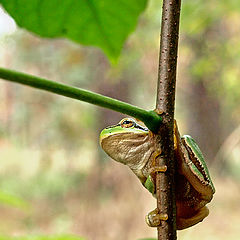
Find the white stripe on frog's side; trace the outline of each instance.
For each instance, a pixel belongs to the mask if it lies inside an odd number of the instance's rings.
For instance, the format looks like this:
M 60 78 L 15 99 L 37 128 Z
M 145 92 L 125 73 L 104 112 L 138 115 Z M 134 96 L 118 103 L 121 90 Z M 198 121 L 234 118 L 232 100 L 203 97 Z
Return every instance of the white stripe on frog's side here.
M 193 187 L 200 193 L 208 199 L 211 200 L 212 196 L 215 191 L 214 187 L 211 181 L 209 174 L 204 165 L 194 152 L 193 148 L 187 144 L 185 140 L 183 138 L 182 141 L 183 145 L 187 152 L 188 153 L 183 155 L 185 155 L 185 164 L 187 164 L 189 169 L 189 171 L 186 167 L 184 170 L 184 175 L 188 180 Z
M 192 137 L 188 135 L 184 135 L 182 138 L 182 141 L 188 152 L 190 158 L 196 168 L 195 169 L 195 170 L 197 174 L 200 178 L 199 180 L 202 180 L 202 183 L 205 185 L 209 185 L 210 188 L 211 186 L 212 193 L 215 193 L 215 189 L 211 179 L 209 171 L 203 155 L 200 149 L 195 141 Z

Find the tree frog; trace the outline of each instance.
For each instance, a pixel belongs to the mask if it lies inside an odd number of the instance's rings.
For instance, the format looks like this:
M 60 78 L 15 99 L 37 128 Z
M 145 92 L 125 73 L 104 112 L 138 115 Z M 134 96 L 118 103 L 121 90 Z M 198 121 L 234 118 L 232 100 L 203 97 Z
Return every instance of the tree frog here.
M 215 191 L 205 160 L 198 146 L 192 137 L 185 135 L 181 137 L 178 130 L 176 120 L 174 126 L 174 149 L 177 169 L 176 172 L 176 186 L 177 228 L 178 230 L 187 228 L 201 222 L 209 214 L 209 210 L 205 205 L 210 202 Z M 154 164 L 159 152 L 155 146 L 155 135 L 143 125 L 131 118 L 123 118 L 118 124 L 107 127 L 100 132 L 100 144 L 104 151 L 112 158 L 118 162 L 125 164 L 131 169 L 141 182 L 145 188 L 155 196 L 156 191 L 155 187 L 154 172 Z M 154 227 L 158 226 L 164 218 L 157 213 L 156 209 L 147 215 L 146 220 L 149 226 Z M 163 165 L 162 171 L 166 171 Z

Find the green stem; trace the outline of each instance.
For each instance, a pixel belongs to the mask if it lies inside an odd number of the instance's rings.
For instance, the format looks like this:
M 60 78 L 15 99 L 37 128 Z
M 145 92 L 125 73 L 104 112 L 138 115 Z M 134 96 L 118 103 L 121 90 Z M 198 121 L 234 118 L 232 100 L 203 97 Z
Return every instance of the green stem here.
M 143 109 L 121 101 L 108 97 L 89 91 L 82 89 L 63 84 L 45 79 L 30 75 L 14 71 L 8 69 L 0 68 L 0 78 L 10 81 L 22 84 L 54 93 L 71 98 L 79 100 L 93 104 L 99 106 L 123 113 L 134 117 L 144 122 L 147 127 L 152 131 L 155 132 L 157 131 L 162 120 L 163 119 L 153 111 L 147 111 Z

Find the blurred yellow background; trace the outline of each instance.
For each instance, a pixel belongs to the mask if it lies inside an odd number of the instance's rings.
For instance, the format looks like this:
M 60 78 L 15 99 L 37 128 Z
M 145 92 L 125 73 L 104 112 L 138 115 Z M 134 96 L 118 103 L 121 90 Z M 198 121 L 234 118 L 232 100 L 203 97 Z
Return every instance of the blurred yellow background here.
M 144 220 L 145 215 L 156 206 L 156 202 L 130 170 L 107 157 L 99 147 L 98 136 L 101 129 L 120 120 L 123 115 L 74 100 L 0 80 L 0 157 L 1 161 L 0 174 L 0 235 L 9 235 L 13 236 L 68 233 L 83 236 L 87 239 L 109 240 L 136 239 L 156 236 L 156 230 L 148 227 Z M 216 189 L 213 201 L 209 204 L 210 214 L 202 223 L 178 233 L 180 239 L 237 240 L 240 235 L 239 221 L 240 205 L 240 70 L 240 3 L 236 1 L 193 1 L 187 0 L 182 3 L 176 106 L 176 115 L 181 133 L 192 135 L 199 144 L 207 160 Z M 0 9 L 0 66 L 32 74 L 87 89 L 126 101 L 146 109 L 153 109 L 155 105 L 159 41 L 159 16 L 161 9 L 158 1 L 152 0 L 139 21 L 138 27 L 126 43 L 117 66 L 111 67 L 108 61 L 101 51 L 92 47 L 83 47 L 63 39 L 53 40 L 41 39 L 20 29 Z

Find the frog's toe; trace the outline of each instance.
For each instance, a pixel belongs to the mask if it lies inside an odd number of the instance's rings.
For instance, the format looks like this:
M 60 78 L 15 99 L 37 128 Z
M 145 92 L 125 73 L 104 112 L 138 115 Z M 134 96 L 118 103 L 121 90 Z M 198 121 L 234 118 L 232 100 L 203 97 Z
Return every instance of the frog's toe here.
M 203 221 L 204 218 L 208 216 L 209 212 L 209 210 L 205 205 L 203 208 L 199 209 L 196 213 L 196 214 L 191 217 L 186 218 L 178 217 L 177 220 L 177 230 L 181 230 L 192 226 L 202 221 Z
M 157 173 L 158 172 L 166 172 L 167 170 L 167 166 L 165 165 L 161 166 L 155 166 L 151 168 L 150 169 L 150 174 L 153 175 Z
M 167 214 L 163 214 L 159 213 L 158 209 L 156 207 L 156 209 L 152 211 L 149 213 L 148 214 L 145 219 L 147 224 L 149 225 L 147 226 L 154 227 L 158 227 L 161 223 L 161 221 L 166 221 L 168 219 L 168 215 Z

